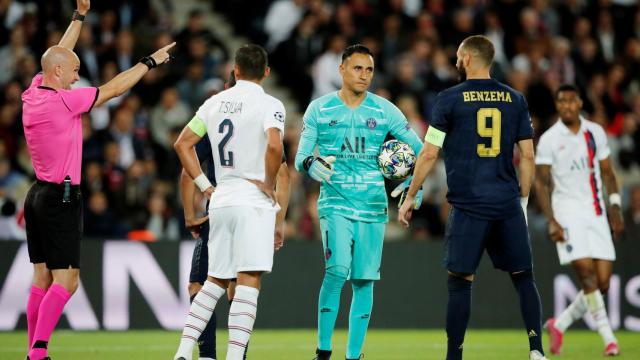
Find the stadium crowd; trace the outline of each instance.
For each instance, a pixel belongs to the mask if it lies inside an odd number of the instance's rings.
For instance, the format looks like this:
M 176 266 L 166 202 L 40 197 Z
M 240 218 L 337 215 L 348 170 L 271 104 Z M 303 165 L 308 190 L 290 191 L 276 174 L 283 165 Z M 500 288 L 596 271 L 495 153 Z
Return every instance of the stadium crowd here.
M 361 42 L 375 53 L 376 71 L 372 91 L 392 100 L 402 110 L 417 133 L 423 136 L 428 126 L 431 107 L 438 92 L 458 82 L 454 53 L 461 40 L 471 34 L 484 33 L 494 42 L 497 52 L 492 75 L 526 95 L 537 137 L 556 120 L 553 93 L 561 83 L 575 83 L 581 88 L 586 117 L 601 124 L 608 133 L 614 166 L 621 181 L 627 233 L 640 238 L 640 8 L 636 0 L 567 0 L 493 1 L 471 0 L 283 0 L 269 1 L 238 0 L 216 2 L 211 9 L 223 13 L 237 33 L 265 46 L 269 50 L 271 64 L 282 86 L 289 88 L 295 102 L 289 103 L 285 147 L 291 165 L 300 133 L 301 114 L 311 99 L 341 87 L 337 69 L 345 45 Z M 129 92 L 83 116 L 83 187 L 86 238 L 125 238 L 138 236 L 136 230 L 144 230 L 158 240 L 187 239 L 177 187 L 180 165 L 171 144 L 205 98 L 223 89 L 224 80 L 229 72 L 230 49 L 207 20 L 209 1 L 202 1 L 205 11 L 192 10 L 184 27 L 175 26 L 172 15 L 175 2 L 164 0 L 114 0 L 93 3 L 75 50 L 82 62 L 78 86 L 98 86 L 137 62 L 140 57 L 175 40 L 179 44 L 174 63 L 150 73 Z M 0 1 L 0 237 L 24 238 L 21 206 L 34 176 L 21 124 L 21 94 L 39 70 L 39 58 L 46 48 L 58 42 L 73 10 L 72 0 Z M 386 239 L 440 239 L 447 213 L 444 166 L 441 162 L 425 183 L 424 207 L 415 215 L 410 235 L 395 222 L 396 203 L 392 203 Z M 319 187 L 291 168 L 292 182 L 286 234 L 289 239 L 319 239 L 316 205 Z M 545 229 L 543 217 L 537 215 L 534 201 L 530 201 L 531 225 Z

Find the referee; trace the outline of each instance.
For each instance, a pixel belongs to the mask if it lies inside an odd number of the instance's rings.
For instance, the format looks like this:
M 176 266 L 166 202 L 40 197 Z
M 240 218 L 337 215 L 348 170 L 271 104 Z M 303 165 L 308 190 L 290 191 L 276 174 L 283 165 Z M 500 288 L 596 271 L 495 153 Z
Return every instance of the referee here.
M 79 79 L 80 60 L 73 50 L 79 35 L 84 18 L 90 7 L 90 0 L 77 0 L 77 7 L 70 24 L 58 45 L 49 48 L 41 58 L 42 72 L 36 75 L 28 89 L 22 94 L 24 131 L 37 180 L 28 192 L 25 202 L 25 214 L 27 238 L 30 260 L 34 265 L 33 283 L 27 303 L 27 312 L 29 351 L 27 359 L 36 360 L 49 359 L 47 349 L 49 340 L 67 302 L 78 287 L 80 259 L 80 244 L 82 232 L 82 202 L 79 187 L 81 172 L 82 148 L 82 134 L 81 115 L 130 89 L 152 68 L 169 61 L 168 51 L 175 43 L 166 46 L 149 56 L 142 58 L 138 64 L 118 75 L 103 86 L 71 89 L 71 85 Z

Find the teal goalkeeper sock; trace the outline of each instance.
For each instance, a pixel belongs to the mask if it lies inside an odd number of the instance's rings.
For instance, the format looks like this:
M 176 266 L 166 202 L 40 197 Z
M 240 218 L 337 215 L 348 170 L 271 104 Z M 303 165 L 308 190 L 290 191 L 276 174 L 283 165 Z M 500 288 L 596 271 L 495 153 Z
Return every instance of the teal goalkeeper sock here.
M 325 275 L 319 295 L 318 320 L 318 349 L 323 350 L 331 350 L 331 341 L 339 308 L 340 298 L 341 291 L 348 274 L 348 269 L 338 266 L 334 266 L 327 269 Z
M 368 327 L 373 303 L 373 295 L 374 281 L 370 280 L 352 280 L 353 294 L 349 319 L 349 330 L 346 357 L 349 359 L 358 359 L 360 356 Z

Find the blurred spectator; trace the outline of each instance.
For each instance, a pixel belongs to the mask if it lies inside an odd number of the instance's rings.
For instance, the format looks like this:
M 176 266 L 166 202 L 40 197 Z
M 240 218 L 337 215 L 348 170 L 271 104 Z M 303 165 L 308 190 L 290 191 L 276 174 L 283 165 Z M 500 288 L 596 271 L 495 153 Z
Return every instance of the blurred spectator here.
M 229 52 L 226 45 L 207 28 L 204 23 L 204 12 L 198 9 L 194 9 L 189 14 L 186 27 L 176 35 L 176 41 L 181 51 L 186 51 L 192 39 L 201 39 L 205 42 L 207 50 L 212 53 L 215 64 L 219 64 L 229 59 Z
M 24 199 L 30 186 L 30 183 L 24 175 L 12 169 L 10 162 L 7 158 L 0 157 L 0 188 L 3 189 L 3 194 L 12 199 Z
M 341 35 L 334 35 L 328 40 L 327 50 L 321 55 L 317 59 L 313 65 L 313 71 L 312 69 L 314 88 L 312 98 L 314 99 L 333 91 L 337 91 L 342 86 L 342 78 L 337 70 L 342 62 L 341 58 L 343 50 L 346 46 L 346 39 Z
M 112 210 L 109 205 L 108 199 L 102 191 L 96 191 L 83 196 L 88 196 L 88 200 L 87 205 L 84 211 L 84 235 L 88 237 L 103 238 L 122 237 L 124 234 L 123 230 Z
M 104 52 L 101 56 L 101 63 L 112 62 L 117 65 L 117 74 L 128 69 L 136 63 L 140 57 L 134 54 L 135 48 L 135 40 L 131 31 L 125 29 L 118 32 L 115 38 L 113 47 Z
M 192 116 L 192 111 L 185 103 L 180 100 L 176 88 L 171 87 L 163 90 L 159 104 L 152 109 L 150 117 L 150 124 L 151 134 L 154 142 L 160 145 L 167 151 L 172 150 L 174 142 L 170 142 L 169 135 L 169 130 L 176 127 L 182 127 L 189 121 Z
M 17 206 L 14 200 L 5 196 L 4 191 L 0 187 L 0 240 L 26 240 L 26 234 L 25 229 L 18 224 L 17 215 Z
M 79 74 L 90 81 L 94 84 L 103 83 L 98 80 L 100 80 L 101 72 L 97 54 L 94 45 L 93 30 L 89 24 L 82 26 L 75 51 L 81 62 Z M 54 44 L 58 42 L 55 40 Z
M 1 47 L 0 48 L 0 86 L 4 85 L 15 76 L 17 75 L 17 69 L 21 60 L 26 56 L 32 54 L 28 47 L 24 29 L 22 26 L 16 26 L 11 32 L 9 43 Z
M 268 37 L 266 47 L 268 51 L 274 50 L 279 44 L 287 39 L 302 17 L 305 10 L 306 0 L 278 0 L 273 2 L 265 16 L 264 25 L 264 30 Z
M 204 75 L 204 71 L 203 64 L 199 62 L 195 62 L 190 64 L 186 72 L 186 76 L 176 84 L 176 89 L 182 102 L 184 102 L 191 112 L 195 112 L 208 96 L 207 95 L 207 81 Z M 164 101 L 161 97 L 161 102 L 165 102 Z M 218 80 L 214 78 L 209 80 Z
M 640 185 L 635 185 L 630 189 L 629 196 L 629 205 L 628 209 L 624 212 L 625 228 L 625 232 L 629 240 L 634 241 L 640 241 Z
M 166 198 L 160 194 L 153 193 L 148 199 L 148 205 L 147 209 L 148 213 L 148 218 L 146 224 L 146 230 L 152 232 L 157 240 L 163 240 L 176 241 L 180 239 L 180 230 L 178 226 L 178 222 L 176 218 L 172 216 L 170 209 L 168 208 Z

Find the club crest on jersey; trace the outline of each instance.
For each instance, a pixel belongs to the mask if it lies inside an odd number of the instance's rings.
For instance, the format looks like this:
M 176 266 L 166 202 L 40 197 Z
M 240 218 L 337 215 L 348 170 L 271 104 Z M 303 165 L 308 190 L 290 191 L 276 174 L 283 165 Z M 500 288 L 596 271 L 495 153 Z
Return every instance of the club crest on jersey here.
M 277 121 L 281 122 L 284 122 L 285 118 L 283 113 L 281 112 L 276 112 L 274 113 L 274 117 Z
M 375 129 L 377 125 L 377 121 L 373 118 L 370 118 L 366 120 L 367 127 L 370 129 Z
M 326 260 L 329 260 L 331 258 L 332 254 L 332 252 L 330 248 L 327 248 L 325 252 L 325 256 Z
M 329 122 L 329 126 L 332 126 L 337 125 L 338 121 L 336 120 L 332 120 Z

